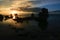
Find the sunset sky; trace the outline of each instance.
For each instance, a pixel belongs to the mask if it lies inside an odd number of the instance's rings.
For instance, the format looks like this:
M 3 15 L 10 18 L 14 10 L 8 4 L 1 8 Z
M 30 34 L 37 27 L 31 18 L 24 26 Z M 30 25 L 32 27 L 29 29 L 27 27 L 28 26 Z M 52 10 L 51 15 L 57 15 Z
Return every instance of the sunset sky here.
M 4 10 L 4 9 L 12 7 L 12 8 L 15 7 L 15 8 L 18 7 L 28 7 L 26 6 L 35 7 L 44 7 L 49 9 L 49 11 L 60 10 L 60 0 L 0 0 L 0 10 Z M 26 1 L 31 1 L 29 2 Z

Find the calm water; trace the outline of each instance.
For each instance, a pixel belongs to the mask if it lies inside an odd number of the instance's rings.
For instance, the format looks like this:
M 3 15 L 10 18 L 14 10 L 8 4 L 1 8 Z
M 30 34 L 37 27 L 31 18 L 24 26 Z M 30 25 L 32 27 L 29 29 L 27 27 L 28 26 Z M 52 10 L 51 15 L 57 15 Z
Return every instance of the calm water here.
M 49 14 L 48 22 L 49 24 L 48 25 L 48 29 L 51 31 L 60 31 L 60 14 Z
M 3 34 L 1 33 L 6 34 L 8 33 L 8 35 L 11 34 L 15 34 L 14 30 L 12 28 L 13 26 L 17 28 L 25 28 L 23 33 L 28 31 L 32 32 L 33 31 L 39 31 L 40 30 L 38 26 L 38 22 L 34 21 L 35 20 L 29 21 L 29 23 L 24 22 L 22 23 L 17 23 L 16 25 L 16 21 L 15 21 L 11 19 L 8 20 L 3 22 L 0 22 L 0 34 Z M 60 32 L 60 14 L 49 14 L 48 21 L 48 27 L 46 31 L 55 32 Z M 20 33 L 21 33 L 21 32 L 20 31 Z
M 17 39 L 21 40 L 20 39 L 26 40 L 24 39 L 29 40 L 35 39 L 34 40 L 42 39 L 46 40 L 45 39 L 47 40 L 52 39 L 56 40 L 60 39 L 60 33 L 56 33 L 56 32 L 60 32 L 60 14 L 49 14 L 48 21 L 48 27 L 46 31 L 48 31 L 48 33 L 44 32 L 40 33 L 42 32 L 39 32 L 40 30 L 38 26 L 38 22 L 34 21 L 35 20 L 29 21 L 29 23 L 24 22 L 22 23 L 17 23 L 16 25 L 16 21 L 15 21 L 11 19 L 5 20 L 7 21 L 0 22 L 0 37 L 1 35 L 0 39 L 6 39 L 10 40 L 8 38 L 16 40 L 16 39 L 19 40 Z M 24 28 L 24 30 L 23 31 L 19 30 L 19 32 L 16 32 L 15 29 L 11 28 L 13 27 L 20 28 Z M 50 34 L 50 32 L 51 32 L 51 33 Z M 55 33 L 52 33 L 53 32 Z M 19 35 L 20 35 L 20 36 L 19 37 Z M 56 36 L 57 36 L 57 37 L 56 38 Z

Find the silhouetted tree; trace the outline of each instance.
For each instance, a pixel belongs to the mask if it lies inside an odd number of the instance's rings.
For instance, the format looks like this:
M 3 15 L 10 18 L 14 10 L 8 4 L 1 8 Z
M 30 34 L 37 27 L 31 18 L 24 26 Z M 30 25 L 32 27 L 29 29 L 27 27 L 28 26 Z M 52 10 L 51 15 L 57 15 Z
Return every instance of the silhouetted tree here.
M 41 28 L 41 32 L 42 31 L 46 29 L 48 24 L 47 20 L 48 16 L 48 9 L 44 8 L 42 8 L 40 13 L 39 14 L 39 27 Z
M 5 17 L 5 20 L 9 19 L 9 16 L 7 14 Z
M 0 14 L 0 20 L 2 23 L 3 19 L 3 15 Z
M 10 18 L 13 18 L 13 16 L 14 15 L 10 14 Z
M 18 18 L 18 14 L 14 14 L 16 19 Z

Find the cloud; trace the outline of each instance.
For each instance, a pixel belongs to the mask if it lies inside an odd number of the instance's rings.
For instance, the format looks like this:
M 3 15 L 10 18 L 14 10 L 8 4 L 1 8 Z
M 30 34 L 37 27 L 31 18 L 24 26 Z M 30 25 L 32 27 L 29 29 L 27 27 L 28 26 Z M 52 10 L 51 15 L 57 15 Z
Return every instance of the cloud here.
M 3 7 L 9 7 L 12 3 L 12 1 L 4 0 L 1 1 L 1 0 L 0 1 L 0 8 Z
M 0 0 L 0 6 L 8 7 L 7 6 L 9 7 L 10 5 L 11 7 L 19 7 L 19 6 L 24 6 L 25 7 L 25 6 L 31 6 L 33 4 L 29 0 Z M 26 5 L 24 6 L 24 5 Z
M 32 1 L 35 7 L 40 7 L 41 6 L 53 4 L 60 3 L 60 0 L 36 0 Z
M 26 6 L 30 7 L 28 6 L 33 7 L 38 7 L 51 4 L 60 3 L 60 0 L 0 0 L 0 8 L 3 7 L 28 7 Z

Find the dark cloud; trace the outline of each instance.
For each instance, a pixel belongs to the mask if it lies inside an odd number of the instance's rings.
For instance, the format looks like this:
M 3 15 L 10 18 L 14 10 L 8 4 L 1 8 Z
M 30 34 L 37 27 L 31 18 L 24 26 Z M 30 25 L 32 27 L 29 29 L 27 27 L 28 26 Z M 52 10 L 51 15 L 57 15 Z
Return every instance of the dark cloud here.
M 59 3 L 60 3 L 60 0 L 32 0 L 34 1 L 30 1 L 35 5 L 33 6 L 38 6 L 36 7 L 41 6 L 52 4 Z
M 60 1 L 60 0 L 29 0 L 32 4 L 37 6 L 40 5 L 50 4 L 51 2 L 51 4 L 54 3 L 59 3 Z M 3 0 L 0 0 L 0 7 L 2 4 L 2 6 L 6 5 L 6 6 L 11 4 L 15 1 L 24 1 L 22 0 L 5 0 L 7 1 Z
M 36 0 L 34 1 L 30 1 L 33 2 L 35 4 L 41 3 L 45 3 L 48 2 L 46 3 L 55 2 L 60 2 L 60 0 Z

